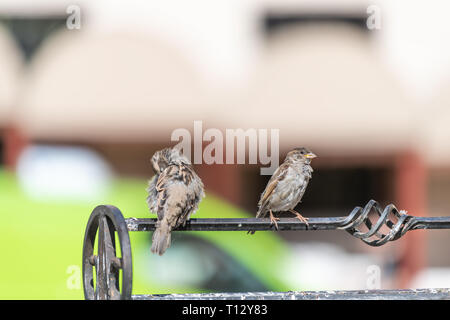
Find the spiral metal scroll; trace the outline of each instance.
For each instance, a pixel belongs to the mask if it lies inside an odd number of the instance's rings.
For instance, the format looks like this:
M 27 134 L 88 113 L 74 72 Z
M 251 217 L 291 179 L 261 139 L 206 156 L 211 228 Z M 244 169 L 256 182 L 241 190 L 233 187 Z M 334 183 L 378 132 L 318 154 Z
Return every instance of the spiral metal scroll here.
M 393 241 L 398 239 L 403 236 L 406 232 L 416 227 L 418 222 L 416 218 L 400 211 L 392 204 L 386 206 L 383 210 L 376 200 L 370 200 L 364 208 L 359 207 L 355 207 L 348 217 L 344 220 L 339 228 L 345 230 L 355 237 L 360 239 L 370 246 L 379 246 L 383 245 L 389 241 Z M 372 223 L 369 216 L 373 209 L 378 216 L 376 223 Z M 384 234 L 379 231 L 383 226 L 387 226 L 390 230 L 388 233 Z M 364 225 L 368 228 L 368 232 L 362 232 L 360 228 Z M 392 217 L 397 220 L 393 222 Z

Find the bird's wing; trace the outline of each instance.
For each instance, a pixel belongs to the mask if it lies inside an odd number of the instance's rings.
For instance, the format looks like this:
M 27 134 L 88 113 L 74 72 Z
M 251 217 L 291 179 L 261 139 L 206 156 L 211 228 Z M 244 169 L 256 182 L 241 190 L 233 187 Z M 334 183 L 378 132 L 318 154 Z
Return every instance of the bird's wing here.
M 176 181 L 168 186 L 165 201 L 164 213 L 164 217 L 172 228 L 175 228 L 185 223 L 190 209 L 190 199 L 189 194 L 187 191 L 187 186 L 180 181 Z
M 170 165 L 161 174 L 156 183 L 156 189 L 158 193 L 158 210 L 157 208 L 158 220 L 168 215 L 166 218 L 172 221 L 174 227 L 185 223 L 189 216 L 197 210 L 198 204 L 203 196 L 204 196 L 203 185 L 200 179 L 195 173 L 190 166 L 179 165 Z
M 272 176 L 267 185 L 266 188 L 261 196 L 259 203 L 260 208 L 262 208 L 266 206 L 269 199 L 272 194 L 280 181 L 282 181 L 285 177 L 287 172 L 288 164 L 284 163 L 279 167 L 277 169 Z
M 157 193 L 156 206 L 156 212 L 159 220 L 163 219 L 165 210 L 164 209 L 168 195 L 168 190 L 167 190 L 169 183 L 170 173 L 172 169 L 172 167 L 167 167 L 166 169 L 162 171 L 157 180 L 155 185 L 155 189 Z
M 262 205 L 263 204 L 266 203 L 268 199 L 275 189 L 279 181 L 278 179 L 271 179 L 268 184 L 262 196 L 260 201 Z
M 156 186 L 158 179 L 158 175 L 156 175 L 152 177 L 152 178 L 149 182 L 146 190 L 148 194 L 147 198 L 147 202 L 150 210 L 151 212 L 156 213 L 157 211 L 157 205 L 158 191 L 156 190 Z

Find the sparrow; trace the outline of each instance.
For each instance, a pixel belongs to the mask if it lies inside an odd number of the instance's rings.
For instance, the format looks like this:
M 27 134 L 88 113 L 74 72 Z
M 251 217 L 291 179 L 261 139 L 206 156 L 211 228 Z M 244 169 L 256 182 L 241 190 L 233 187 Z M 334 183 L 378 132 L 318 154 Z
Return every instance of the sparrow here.
M 260 198 L 258 205 L 257 218 L 265 217 L 269 213 L 271 223 L 278 229 L 277 221 L 280 219 L 274 217 L 273 212 L 288 211 L 296 215 L 299 220 L 307 224 L 307 218 L 305 218 L 299 213 L 294 210 L 296 206 L 301 200 L 307 187 L 309 180 L 311 179 L 313 170 L 310 164 L 312 159 L 317 156 L 305 147 L 292 149 L 287 155 L 283 163 L 277 169 L 272 176 Z M 250 231 L 249 234 L 254 234 L 254 231 Z
M 190 161 L 176 148 L 167 148 L 158 151 L 152 156 L 151 161 L 152 167 L 155 174 L 148 184 L 146 191 L 148 192 L 147 203 L 150 211 L 157 214 L 156 228 L 153 234 L 151 252 L 161 255 L 170 247 L 171 241 L 171 232 L 173 229 L 186 224 L 186 222 L 197 209 L 200 202 L 204 196 L 204 187 L 200 177 L 196 174 Z

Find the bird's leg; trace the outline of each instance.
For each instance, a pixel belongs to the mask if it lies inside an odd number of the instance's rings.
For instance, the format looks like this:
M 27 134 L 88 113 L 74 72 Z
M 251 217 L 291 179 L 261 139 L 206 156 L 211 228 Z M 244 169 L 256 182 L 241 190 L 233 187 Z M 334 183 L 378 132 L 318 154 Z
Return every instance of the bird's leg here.
M 309 225 L 308 221 L 307 223 L 308 218 L 303 217 L 301 214 L 296 211 L 292 209 L 289 210 L 289 211 L 294 214 L 295 214 L 298 219 L 303 222 L 307 225 Z
M 269 212 L 271 224 L 275 224 L 276 229 L 278 230 L 278 228 L 277 221 L 280 220 L 280 219 L 273 216 L 272 210 L 269 210 Z

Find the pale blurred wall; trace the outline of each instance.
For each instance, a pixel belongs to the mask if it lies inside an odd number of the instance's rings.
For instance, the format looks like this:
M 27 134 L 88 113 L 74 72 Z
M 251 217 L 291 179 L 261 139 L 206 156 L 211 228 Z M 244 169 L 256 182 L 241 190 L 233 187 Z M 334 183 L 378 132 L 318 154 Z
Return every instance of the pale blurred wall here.
M 122 1 L 114 0 L 80 0 L 75 3 L 83 9 L 83 27 L 102 30 L 125 29 L 152 30 L 184 52 L 210 80 L 212 85 L 221 79 L 231 85 L 244 79 L 259 53 L 263 39 L 258 34 L 260 30 L 259 21 L 261 13 L 268 11 L 281 13 L 300 11 L 318 13 L 325 12 L 352 15 L 361 15 L 369 5 L 378 5 L 382 11 L 382 29 L 373 32 L 377 38 L 376 46 L 391 68 L 397 73 L 400 80 L 412 95 L 430 97 L 443 79 L 448 76 L 450 64 L 450 43 L 444 39 L 449 39 L 450 22 L 446 17 L 450 4 L 447 0 L 399 0 L 395 1 L 385 0 L 370 1 L 352 0 L 236 0 L 216 2 L 212 3 L 206 0 L 194 0 L 187 3 L 179 0 L 160 1 L 130 0 L 125 7 Z M 0 14 L 35 15 L 64 14 L 67 7 L 74 3 L 68 0 L 5 0 L 0 3 Z
M 63 31 L 51 37 L 37 53 L 28 69 L 26 84 L 22 93 L 21 105 L 17 107 L 16 117 L 22 130 L 33 139 L 90 142 L 95 141 L 133 142 L 168 141 L 172 130 L 196 119 L 209 119 L 214 111 L 214 103 L 203 88 L 197 73 L 181 53 L 158 39 L 149 35 L 129 32 L 82 32 Z
M 35 139 L 52 139 L 134 141 L 169 138 L 171 131 L 179 127 L 191 126 L 194 120 L 202 120 L 207 126 L 221 129 L 238 127 L 247 128 L 278 128 L 282 130 L 282 148 L 292 147 L 301 137 L 312 145 L 335 152 L 384 152 L 415 147 L 416 122 L 410 101 L 404 96 L 395 81 L 372 52 L 371 44 L 351 28 L 323 27 L 317 28 L 303 28 L 284 33 L 272 41 L 247 85 L 235 92 L 234 99 L 215 97 L 193 68 L 179 52 L 148 35 L 138 35 L 124 32 L 104 33 L 77 33 L 63 32 L 49 39 L 34 58 L 28 70 L 26 83 L 21 100 L 15 114 L 23 131 Z
M 201 83 L 192 93 L 188 99 L 180 93 L 180 100 L 206 100 L 194 107 L 189 101 L 186 106 L 193 118 L 198 110 L 204 120 L 211 119 L 209 126 L 221 127 L 220 123 L 214 123 L 205 105 L 214 105 L 213 99 L 226 108 L 220 118 L 225 128 L 236 118 L 229 111 L 229 105 L 242 97 L 239 91 L 271 85 L 266 76 L 285 76 L 282 71 L 277 70 L 280 60 L 289 72 L 289 63 L 296 63 L 296 53 L 309 61 L 308 77 L 315 75 L 313 65 L 341 46 L 366 60 L 365 65 L 374 72 L 384 73 L 383 80 L 370 80 L 366 83 L 357 83 L 365 93 L 359 95 L 359 101 L 352 95 L 338 101 L 337 106 L 328 103 L 331 113 L 341 110 L 340 120 L 344 121 L 348 113 L 356 118 L 346 126 L 347 133 L 342 132 L 343 139 L 359 138 L 362 143 L 352 142 L 356 147 L 364 145 L 364 138 L 389 136 L 390 148 L 400 145 L 407 147 L 413 145 L 419 149 L 432 146 L 433 152 L 423 153 L 430 163 L 448 161 L 439 147 L 446 128 L 436 125 L 429 112 L 431 102 L 439 104 L 435 96 L 444 76 L 449 74 L 450 45 L 441 39 L 448 39 L 449 24 L 440 9 L 449 6 L 443 1 L 432 1 L 435 6 L 419 1 L 376 1 L 382 10 L 382 29 L 370 32 L 370 42 L 360 39 L 356 34 L 345 36 L 345 46 L 339 43 L 340 34 L 320 34 L 315 45 L 321 56 L 317 56 L 313 48 L 305 53 L 296 43 L 296 34 L 281 36 L 280 44 L 266 46 L 266 41 L 261 34 L 261 15 L 268 12 L 290 12 L 335 13 L 353 15 L 364 13 L 370 2 L 352 1 L 228 1 L 213 5 L 206 1 L 197 0 L 188 4 L 178 1 L 131 1 L 125 6 L 119 1 L 78 1 L 82 11 L 82 31 L 67 31 L 65 41 L 61 35 L 56 41 L 61 41 L 61 47 L 51 40 L 32 65 L 36 69 L 47 63 L 57 69 L 71 59 L 90 59 L 89 55 L 100 57 L 102 49 L 118 56 L 101 62 L 105 66 L 117 59 L 146 62 L 145 71 L 131 71 L 124 69 L 123 77 L 135 78 L 129 85 L 111 84 L 121 77 L 118 69 L 115 78 L 91 72 L 93 82 L 104 82 L 102 89 L 121 94 L 122 98 L 115 100 L 116 105 L 127 99 L 131 109 L 136 105 L 136 121 L 141 121 L 141 125 L 129 126 L 139 134 L 147 131 L 139 129 L 152 120 L 148 117 L 139 117 L 143 105 L 153 99 L 145 97 L 144 87 L 133 92 L 133 86 L 139 87 L 145 73 L 151 73 L 153 61 L 160 62 L 145 50 L 120 57 L 133 40 L 119 40 L 102 43 L 101 37 L 110 38 L 119 31 L 125 39 L 127 34 L 137 33 L 150 38 L 143 47 L 159 46 L 171 48 L 177 61 L 182 59 Z M 69 2 L 42 0 L 40 5 L 29 6 L 30 1 L 2 1 L 0 11 L 27 14 L 63 13 Z M 40 83 L 36 78 L 49 78 L 69 88 L 75 84 L 84 85 L 82 69 L 63 65 L 59 75 L 32 75 L 32 80 L 36 85 L 27 96 L 34 97 L 50 80 Z M 296 133 L 317 132 L 317 137 L 324 127 L 333 132 L 333 123 L 314 126 L 323 109 L 309 107 L 314 128 L 294 128 Z M 282 97 L 292 100 L 282 82 L 275 85 L 272 101 Z M 361 131 L 360 125 L 365 111 L 380 108 Z M 109 95 L 98 95 L 98 100 L 90 100 L 90 109 L 95 101 L 100 109 L 103 101 Z M 82 47 L 98 40 L 101 44 L 93 46 L 93 53 L 85 52 Z M 263 98 L 254 96 L 248 98 L 251 109 Z M 314 83 L 320 80 L 320 74 L 312 81 L 304 80 L 307 86 L 318 88 Z M 255 117 L 245 116 L 246 121 L 254 120 L 257 125 L 265 113 Z M 33 104 L 45 104 L 43 99 L 26 98 Z M 46 108 L 50 108 L 60 98 L 65 99 L 63 91 Z M 166 90 L 183 90 L 182 85 L 174 84 Z M 347 77 L 364 76 L 365 71 L 349 70 L 358 73 Z M 77 97 L 70 97 L 66 103 L 75 106 Z M 382 84 L 378 93 L 374 91 L 373 83 Z M 73 79 L 62 80 L 64 73 L 71 74 Z M 326 79 L 330 84 L 341 82 L 336 79 Z M 312 42 L 315 35 L 302 36 Z M 184 80 L 188 87 L 196 81 Z M 211 93 L 216 99 L 203 98 Z M 436 120 L 445 123 L 445 115 Z M 78 46 L 79 53 L 69 53 Z M 106 120 L 115 116 L 106 113 Z M 291 81 L 295 81 L 295 75 L 292 71 Z M 383 119 L 383 126 L 375 125 Z M 424 5 L 433 10 L 422 10 Z M 92 91 L 101 89 L 92 85 Z M 163 61 L 159 70 L 165 69 Z M 318 95 L 310 94 L 311 100 Z M 357 130 L 360 136 L 352 135 Z M 336 63 L 337 68 L 345 66 Z M 171 64 L 169 56 L 166 63 Z M 396 106 L 389 111 L 390 105 Z M 55 62 L 50 61 L 59 56 Z
M 282 146 L 286 149 L 304 143 L 321 150 L 326 154 L 335 154 L 348 156 L 367 154 L 371 155 L 391 153 L 414 147 L 416 121 L 411 106 L 413 102 L 404 94 L 390 72 L 385 67 L 373 48 L 373 43 L 360 32 L 348 26 L 327 25 L 292 28 L 272 37 L 267 46 L 260 64 L 248 85 L 242 91 L 242 95 L 233 103 L 236 107 L 245 106 L 246 117 L 239 117 L 238 125 L 243 127 L 272 128 L 281 128 Z

